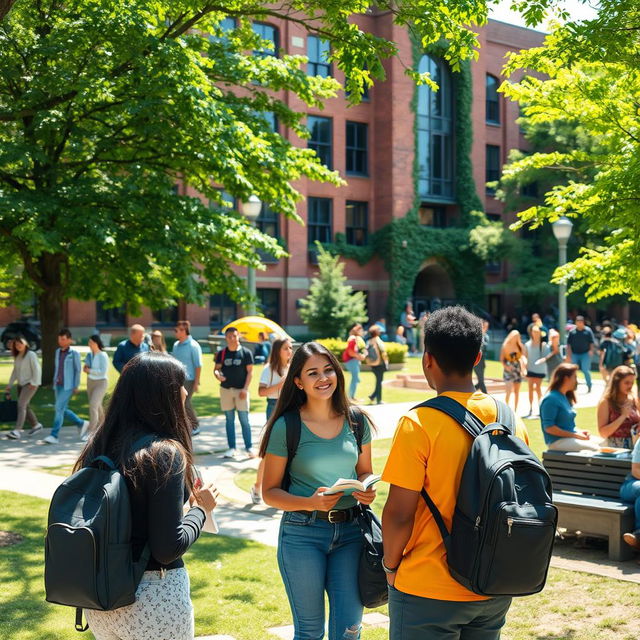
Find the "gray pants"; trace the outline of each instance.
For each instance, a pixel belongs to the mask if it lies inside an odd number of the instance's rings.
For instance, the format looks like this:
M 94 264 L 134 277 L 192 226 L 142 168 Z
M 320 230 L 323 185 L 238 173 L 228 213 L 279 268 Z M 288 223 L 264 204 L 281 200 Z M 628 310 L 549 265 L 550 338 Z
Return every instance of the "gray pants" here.
M 390 587 L 389 592 L 390 640 L 498 640 L 506 619 L 506 615 L 511 603 L 511 597 L 501 597 L 480 601 L 451 601 L 430 599 L 407 594 Z
M 185 402 L 185 409 L 188 417 L 191 423 L 192 429 L 194 429 L 198 426 L 199 422 L 191 401 L 193 394 L 195 380 L 185 380 L 184 386 L 188 393 L 187 398 Z
M 87 378 L 87 390 L 89 405 L 89 432 L 93 433 L 104 419 L 103 400 L 107 390 L 108 384 L 108 379 L 95 380 Z
M 194 640 L 194 615 L 190 595 L 189 578 L 185 567 L 167 571 L 164 579 L 158 570 L 145 572 L 136 592 L 136 603 L 110 611 L 84 610 L 91 631 L 97 640 Z
M 31 400 L 37 391 L 39 387 L 31 387 L 30 385 L 18 386 L 18 405 L 16 425 L 16 429 L 20 430 L 24 427 L 25 419 L 28 419 L 31 426 L 35 427 L 38 423 L 37 417 L 29 405 Z

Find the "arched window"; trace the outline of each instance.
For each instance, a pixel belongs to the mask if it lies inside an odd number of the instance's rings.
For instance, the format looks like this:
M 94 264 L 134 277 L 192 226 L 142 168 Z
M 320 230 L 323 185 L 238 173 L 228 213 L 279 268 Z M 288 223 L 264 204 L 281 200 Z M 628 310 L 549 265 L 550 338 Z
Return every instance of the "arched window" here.
M 418 187 L 420 196 L 448 200 L 453 199 L 453 100 L 451 75 L 445 63 L 426 54 L 419 62 L 419 73 L 429 72 L 432 78 L 440 87 L 436 93 L 427 86 L 418 86 L 417 125 Z
M 487 73 L 486 78 L 486 123 L 500 124 L 500 107 L 498 90 L 499 84 L 499 80 L 495 77 Z

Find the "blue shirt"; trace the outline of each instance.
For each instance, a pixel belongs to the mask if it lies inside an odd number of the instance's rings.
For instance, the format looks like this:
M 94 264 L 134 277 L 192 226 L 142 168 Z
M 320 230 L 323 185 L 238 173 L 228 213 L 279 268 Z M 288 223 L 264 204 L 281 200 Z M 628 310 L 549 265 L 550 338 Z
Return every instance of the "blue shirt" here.
M 573 407 L 565 395 L 554 389 L 544 397 L 540 406 L 540 411 L 541 421 L 544 439 L 547 445 L 562 438 L 548 433 L 545 429 L 554 425 L 564 430 L 576 433 L 575 422 L 576 411 Z
M 195 380 L 195 370 L 202 367 L 202 351 L 198 342 L 189 335 L 183 342 L 175 341 L 171 355 L 186 366 L 186 378 L 189 382 Z
M 76 350 L 69 348 L 64 353 L 59 347 L 55 354 L 54 380 L 56 386 L 59 386 L 66 390 L 76 389 L 80 383 L 81 362 L 80 355 Z
M 119 343 L 113 358 L 113 365 L 120 373 L 126 364 L 136 355 L 140 353 L 149 351 L 149 345 L 143 341 L 139 346 L 135 346 L 128 338 Z

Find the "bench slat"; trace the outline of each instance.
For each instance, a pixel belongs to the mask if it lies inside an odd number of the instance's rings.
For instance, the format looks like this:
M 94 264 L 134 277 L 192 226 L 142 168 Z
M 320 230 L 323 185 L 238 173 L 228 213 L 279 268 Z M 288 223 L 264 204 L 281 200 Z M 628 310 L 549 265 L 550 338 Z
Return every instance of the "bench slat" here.
M 558 506 L 572 506 L 590 509 L 594 509 L 606 511 L 610 511 L 622 514 L 633 511 L 633 506 L 613 499 L 581 496 L 559 492 L 554 492 L 553 497 L 553 502 Z
M 585 487 L 604 487 L 602 488 L 618 490 L 622 483 L 622 479 L 610 479 L 599 476 L 590 476 L 587 474 L 576 475 L 567 473 L 549 473 L 553 483 L 554 482 L 564 482 L 568 481 L 577 484 L 584 484 Z
M 550 472 L 583 473 L 600 476 L 610 476 L 616 478 L 623 478 L 630 472 L 630 468 L 603 467 L 586 465 L 564 464 L 554 461 L 544 461 L 544 467 Z
M 573 492 L 580 495 L 609 497 L 610 498 L 619 499 L 619 493 L 618 489 L 608 489 L 599 487 L 589 488 L 583 485 L 568 481 L 569 482 L 553 482 L 553 489 L 559 491 Z

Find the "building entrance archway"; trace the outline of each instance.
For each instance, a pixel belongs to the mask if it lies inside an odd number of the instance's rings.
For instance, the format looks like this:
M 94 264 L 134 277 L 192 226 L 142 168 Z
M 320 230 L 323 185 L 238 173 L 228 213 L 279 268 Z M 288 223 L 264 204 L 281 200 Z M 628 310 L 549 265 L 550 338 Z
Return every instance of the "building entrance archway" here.
M 443 306 L 449 305 L 455 302 L 455 290 L 450 276 L 446 269 L 439 263 L 434 260 L 425 264 L 415 279 L 413 294 L 413 302 L 415 317 L 419 317 L 422 312 L 431 312 Z

